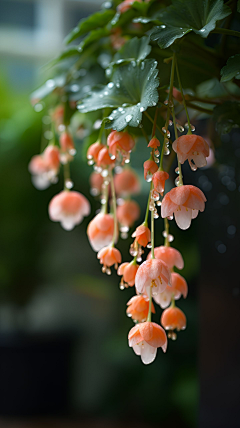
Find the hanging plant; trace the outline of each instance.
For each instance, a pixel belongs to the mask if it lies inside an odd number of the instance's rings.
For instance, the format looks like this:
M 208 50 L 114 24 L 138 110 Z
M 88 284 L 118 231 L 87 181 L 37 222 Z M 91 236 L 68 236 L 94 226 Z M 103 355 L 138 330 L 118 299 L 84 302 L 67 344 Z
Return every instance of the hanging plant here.
M 209 154 L 214 152 L 214 141 L 210 143 L 197 133 L 201 118 L 214 122 L 219 133 L 229 133 L 233 127 L 240 127 L 240 60 L 238 40 L 240 33 L 229 29 L 233 20 L 238 18 L 239 2 L 218 0 L 187 0 L 157 1 L 125 0 L 121 3 L 107 1 L 102 6 L 102 10 L 79 22 L 65 40 L 66 46 L 80 38 L 80 43 L 66 48 L 52 64 L 52 77 L 31 95 L 35 111 L 45 110 L 45 125 L 49 126 L 44 150 L 32 158 L 29 167 L 35 186 L 42 189 L 54 184 L 63 168 L 64 189 L 49 202 L 49 214 L 51 221 L 60 222 L 64 229 L 71 230 L 90 214 L 90 204 L 85 196 L 73 189 L 70 167 L 76 153 L 82 147 L 76 147 L 73 123 L 78 123 L 78 137 L 88 143 L 87 162 L 93 169 L 90 179 L 92 195 L 101 200 L 101 210 L 89 224 L 87 230 L 89 241 L 102 266 L 102 272 L 110 275 L 115 268 L 120 278 L 120 290 L 135 286 L 136 295 L 128 301 L 127 315 L 137 324 L 128 332 L 129 345 L 146 365 L 155 359 L 158 347 L 166 352 L 168 338 L 176 340 L 176 332 L 186 329 L 186 317 L 176 303 L 181 297 L 187 298 L 188 289 L 186 281 L 174 268 L 181 270 L 184 266 L 182 255 L 174 246 L 170 226 L 174 220 L 183 233 L 205 208 L 206 198 L 200 189 L 183 181 L 182 166 L 187 161 L 193 172 L 207 165 Z M 141 192 L 139 177 L 129 164 L 145 144 L 149 149 L 149 157 L 140 168 L 149 188 L 143 224 L 136 223 L 140 216 L 140 207 L 132 197 Z M 129 250 L 132 260 L 117 249 L 119 239 L 126 238 L 130 230 L 133 240 Z M 163 245 L 155 239 L 154 226 L 159 217 L 164 218 Z M 156 304 L 163 309 L 160 324 L 151 321 Z M 174 172 L 171 167 L 176 157 L 178 165 Z

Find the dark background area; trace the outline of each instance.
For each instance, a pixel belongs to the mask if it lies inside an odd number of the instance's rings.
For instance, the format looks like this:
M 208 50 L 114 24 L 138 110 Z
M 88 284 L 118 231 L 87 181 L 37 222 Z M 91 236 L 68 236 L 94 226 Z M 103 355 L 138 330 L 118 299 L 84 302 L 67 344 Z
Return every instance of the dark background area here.
M 0 76 L 0 174 L 1 181 L 0 264 L 0 426 L 4 428 L 79 427 L 168 427 L 239 428 L 238 404 L 239 400 L 239 263 L 240 137 L 238 129 L 224 136 L 215 154 L 216 163 L 210 168 L 192 173 L 188 165 L 183 165 L 184 183 L 197 185 L 205 194 L 208 200 L 205 212 L 200 214 L 187 232 L 180 231 L 172 221 L 169 225 L 175 238 L 173 245 L 182 252 L 185 263 L 182 273 L 189 285 L 189 295 L 186 301 L 181 300 L 178 305 L 186 313 L 188 324 L 186 331 L 180 332 L 176 342 L 170 342 L 166 356 L 159 350 L 155 363 L 146 367 L 127 345 L 127 335 L 133 322 L 125 316 L 126 303 L 134 293 L 132 289 L 121 291 L 118 286 L 119 278 L 115 273 L 110 277 L 102 275 L 99 263 L 87 240 L 86 229 L 90 217 L 71 232 L 64 231 L 58 223 L 53 223 L 48 219 L 47 207 L 50 200 L 62 187 L 62 181 L 44 191 L 38 191 L 33 187 L 28 169 L 29 160 L 40 150 L 43 113 L 34 112 L 29 102 L 29 94 L 46 77 L 46 69 L 42 66 L 60 51 L 63 38 L 79 19 L 95 10 L 100 5 L 76 1 L 26 1 L 0 0 L 1 69 Z M 92 170 L 85 162 L 82 142 L 76 140 L 78 152 L 71 169 L 75 188 L 83 193 L 91 202 L 93 216 L 101 204 L 89 195 L 88 178 Z M 142 176 L 141 166 L 148 153 L 141 139 L 132 157 L 132 164 Z M 197 133 L 217 138 L 212 125 L 203 121 L 197 124 Z M 163 245 L 163 223 L 160 218 L 156 223 L 156 245 Z M 125 260 L 129 261 L 128 247 L 130 239 L 120 241 L 119 247 Z M 136 198 L 144 211 L 148 188 L 142 179 L 143 196 Z M 54 5 L 58 4 L 58 13 L 52 26 L 50 18 Z M 158 308 L 154 320 L 159 322 L 160 312 Z

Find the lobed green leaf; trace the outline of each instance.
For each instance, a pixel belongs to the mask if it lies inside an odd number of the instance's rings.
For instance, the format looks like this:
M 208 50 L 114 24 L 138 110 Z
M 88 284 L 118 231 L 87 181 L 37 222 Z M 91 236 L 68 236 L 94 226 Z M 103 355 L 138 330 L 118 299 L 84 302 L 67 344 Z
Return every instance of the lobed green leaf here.
M 240 79 L 240 54 L 238 54 L 229 58 L 226 65 L 222 68 L 220 73 L 222 77 L 221 78 L 221 82 L 225 82 L 230 80 L 234 78 L 239 79 Z

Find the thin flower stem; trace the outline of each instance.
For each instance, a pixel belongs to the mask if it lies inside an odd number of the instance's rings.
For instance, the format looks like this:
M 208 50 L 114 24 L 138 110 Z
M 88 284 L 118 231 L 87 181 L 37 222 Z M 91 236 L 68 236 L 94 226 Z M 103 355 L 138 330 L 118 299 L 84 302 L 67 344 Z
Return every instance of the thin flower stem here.
M 154 251 L 154 211 L 151 211 L 151 258 L 153 259 L 155 258 Z
M 169 247 L 170 245 L 168 238 L 169 232 L 169 223 L 167 218 L 164 218 L 164 222 L 166 235 L 164 243 L 164 247 L 165 246 Z
M 149 210 L 149 206 L 151 198 L 151 191 L 153 187 L 153 183 L 151 182 L 149 194 L 147 205 L 146 210 L 145 219 L 143 224 L 146 226 L 148 226 L 148 220 Z
M 108 202 L 109 190 L 109 184 L 105 185 L 105 186 L 103 190 L 102 196 L 104 200 L 104 204 L 103 202 L 102 207 L 101 211 L 103 214 L 107 214 L 108 210 L 107 211 L 108 206 Z
M 144 113 L 148 119 L 152 122 L 153 125 L 154 123 L 154 121 L 149 114 L 145 111 Z M 164 134 L 160 127 L 156 124 L 156 129 L 158 129 L 158 130 L 161 134 L 162 135 L 164 136 Z
M 156 107 L 154 119 L 152 131 L 152 138 L 155 136 L 157 123 L 158 109 L 157 107 Z
M 168 128 L 169 124 L 170 115 L 171 111 L 170 112 L 169 103 L 171 106 L 173 95 L 172 97 L 173 91 L 174 78 L 174 74 L 176 63 L 176 55 L 175 53 L 173 54 L 171 71 L 170 84 L 168 102 L 168 107 L 166 120 L 165 125 L 165 129 L 166 131 L 164 135 L 163 147 L 162 148 L 160 161 L 159 170 L 163 170 L 163 157 L 165 149 L 165 145 L 166 141 Z
M 175 135 L 175 139 L 179 138 L 178 137 L 178 134 L 176 125 L 175 112 L 174 108 L 173 106 L 172 112 L 173 120 Z M 179 180 L 179 186 L 183 185 L 183 180 L 181 164 L 178 159 Z
M 175 299 L 173 294 L 171 301 L 171 307 L 173 307 L 174 309 L 175 305 Z
M 113 237 L 111 245 L 113 248 L 114 246 L 117 235 L 117 230 L 118 224 L 117 220 L 116 203 L 116 196 L 114 184 L 112 172 L 113 171 L 109 170 L 110 181 L 112 197 L 113 216 L 114 218 L 114 230 Z
M 151 322 L 151 317 L 152 301 L 152 291 L 150 286 L 150 291 L 149 304 L 149 308 L 148 313 L 147 322 Z
M 240 37 L 240 32 L 227 29 L 223 28 L 216 27 L 212 32 L 212 33 L 225 34 L 230 36 L 239 37 Z
M 179 86 L 183 100 L 183 104 L 185 109 L 186 114 L 188 123 L 188 134 L 192 134 L 191 127 L 190 119 L 189 116 L 186 103 L 181 82 L 179 72 L 177 61 L 176 62 L 176 69 L 178 80 Z
M 68 161 L 65 165 L 64 163 L 63 171 L 64 169 L 64 190 L 70 191 L 69 190 L 69 189 L 66 185 L 67 181 L 71 180 L 70 179 L 70 166 Z

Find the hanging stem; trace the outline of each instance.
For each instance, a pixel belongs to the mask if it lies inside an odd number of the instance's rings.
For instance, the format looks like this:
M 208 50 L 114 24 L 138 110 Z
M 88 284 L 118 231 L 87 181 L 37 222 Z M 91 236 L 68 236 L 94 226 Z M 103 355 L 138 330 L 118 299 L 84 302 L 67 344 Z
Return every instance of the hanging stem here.
M 184 108 L 186 113 L 188 124 L 188 134 L 192 134 L 191 127 L 190 119 L 189 116 L 185 99 L 181 82 L 179 72 L 177 61 L 176 62 L 176 69 L 178 80 L 179 86 L 181 93 L 183 101 Z
M 148 119 L 152 122 L 153 125 L 154 123 L 154 121 L 150 115 L 145 111 L 144 113 Z M 164 136 L 164 134 L 161 128 L 156 124 L 156 129 L 158 129 L 158 130 L 161 134 L 162 135 Z
M 176 64 L 176 55 L 175 53 L 173 54 L 171 71 L 170 82 L 169 95 L 168 100 L 168 104 L 167 115 L 165 125 L 166 132 L 164 135 L 163 147 L 162 148 L 160 161 L 159 170 L 163 171 L 163 157 L 165 149 L 165 144 L 167 137 L 167 133 L 169 124 L 170 114 L 171 113 L 169 104 L 173 104 L 172 102 L 172 98 L 174 79 L 174 72 Z
M 175 135 L 175 139 L 179 138 L 178 137 L 178 134 L 176 125 L 175 112 L 174 108 L 173 106 L 172 112 L 173 120 Z M 179 186 L 183 185 L 183 180 L 181 164 L 178 159 L 179 180 Z
M 116 196 L 114 184 L 113 179 L 112 171 L 110 169 L 109 171 L 110 181 L 112 196 L 112 205 L 113 209 L 114 223 L 114 230 L 113 237 L 111 245 L 113 248 L 114 246 L 117 235 L 117 221 L 116 204 Z
M 64 164 L 64 190 L 70 191 L 69 190 L 66 185 L 66 183 L 69 179 L 70 181 L 70 169 L 69 162 L 65 163 L 67 164 Z
M 157 123 L 158 109 L 157 107 L 156 107 L 154 119 L 152 131 L 152 138 L 155 136 Z
M 153 259 L 155 258 L 154 251 L 154 211 L 151 211 L 151 258 Z
M 169 240 L 168 242 L 169 228 L 169 223 L 167 218 L 164 218 L 164 222 L 166 235 L 164 243 L 164 247 L 165 246 L 169 247 L 170 245 Z
M 145 219 L 143 224 L 146 226 L 148 226 L 148 220 L 149 210 L 149 206 L 151 198 L 151 191 L 153 187 L 153 183 L 151 182 L 149 194 L 147 205 L 146 210 Z
M 108 202 L 109 190 L 109 184 L 105 185 L 105 186 L 103 190 L 102 196 L 104 199 L 104 203 L 102 205 L 101 211 L 103 214 L 107 214 L 108 210 L 107 211 L 108 206 Z
M 225 34 L 230 36 L 239 37 L 240 37 L 240 32 L 227 29 L 223 28 L 216 27 L 213 31 L 210 32 L 212 33 Z
M 149 304 L 149 308 L 148 313 L 147 322 L 151 322 L 151 317 L 152 301 L 152 293 L 151 288 L 150 286 L 150 291 Z

